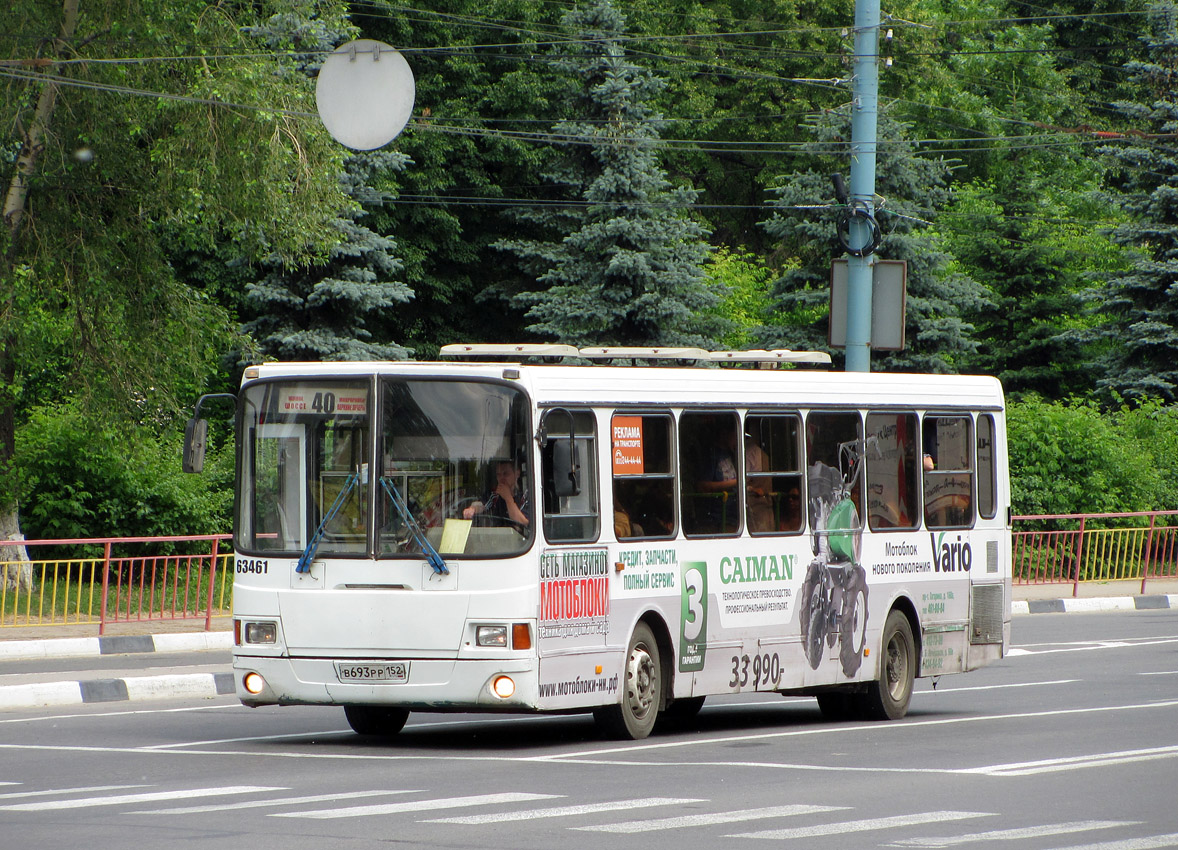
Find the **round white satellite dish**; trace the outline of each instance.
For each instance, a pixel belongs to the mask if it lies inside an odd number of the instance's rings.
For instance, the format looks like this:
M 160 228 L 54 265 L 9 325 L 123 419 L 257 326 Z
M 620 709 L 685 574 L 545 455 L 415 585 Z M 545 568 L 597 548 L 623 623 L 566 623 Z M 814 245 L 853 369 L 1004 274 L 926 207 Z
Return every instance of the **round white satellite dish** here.
M 412 72 L 405 58 L 388 44 L 363 38 L 341 45 L 324 62 L 319 72 L 316 90 L 316 101 L 320 117 L 331 136 L 345 146 L 358 150 L 373 150 L 386 145 L 400 133 L 411 116 L 415 95 L 415 86 Z

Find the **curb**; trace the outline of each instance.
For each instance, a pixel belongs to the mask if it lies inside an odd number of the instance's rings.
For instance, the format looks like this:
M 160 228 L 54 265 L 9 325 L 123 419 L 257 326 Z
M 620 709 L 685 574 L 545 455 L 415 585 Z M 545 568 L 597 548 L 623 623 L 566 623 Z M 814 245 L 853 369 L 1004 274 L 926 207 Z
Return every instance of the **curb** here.
M 118 635 L 82 638 L 0 641 L 0 661 L 26 660 L 49 658 L 83 657 L 150 652 L 178 652 L 232 649 L 234 636 L 229 632 L 198 632 L 194 633 L 172 633 L 149 635 Z
M 231 672 L 213 673 L 185 674 L 24 684 L 20 685 L 0 686 L 0 710 L 49 706 L 75 705 L 140 700 L 186 698 L 208 698 L 235 693 L 234 678 Z
M 1011 614 L 1066 613 L 1085 613 L 1107 611 L 1159 610 L 1178 608 L 1178 594 L 1092 598 L 1065 598 L 1030 600 L 1016 600 L 1011 603 Z

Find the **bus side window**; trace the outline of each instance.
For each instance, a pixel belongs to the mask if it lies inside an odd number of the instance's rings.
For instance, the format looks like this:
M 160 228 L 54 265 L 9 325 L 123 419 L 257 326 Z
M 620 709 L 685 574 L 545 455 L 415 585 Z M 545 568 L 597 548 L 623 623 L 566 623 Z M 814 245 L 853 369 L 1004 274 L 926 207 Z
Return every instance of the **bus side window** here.
M 542 454 L 543 524 L 546 539 L 552 542 L 581 542 L 594 541 L 598 538 L 600 526 L 600 512 L 598 491 L 596 421 L 591 411 L 578 410 L 571 412 L 575 445 L 571 454 L 579 464 L 578 488 L 557 487 L 554 459 L 557 446 L 563 441 L 565 450 L 569 448 L 569 419 L 560 411 L 546 419 L 549 426 L 548 442 Z
M 923 423 L 924 511 L 926 526 L 930 528 L 957 528 L 972 526 L 973 518 L 972 422 L 969 416 L 926 416 Z
M 978 485 L 978 511 L 983 518 L 993 519 L 997 512 L 997 467 L 994 454 L 995 448 L 994 443 L 995 425 L 993 415 L 983 414 L 977 417 L 977 463 Z
M 611 418 L 611 444 L 615 539 L 665 538 L 674 536 L 676 531 L 674 500 L 675 477 L 671 457 L 672 418 L 667 414 L 636 414 L 617 412 Z
M 738 534 L 741 526 L 741 506 L 743 489 L 740 485 L 742 450 L 738 415 L 734 412 L 684 412 L 680 418 L 679 455 L 681 502 L 684 533 L 689 536 Z
M 800 417 L 795 414 L 779 415 L 750 415 L 745 419 L 744 438 L 744 452 L 746 483 L 746 524 L 751 535 L 800 532 L 804 525 L 803 501 L 804 495 L 800 439 L 801 435 Z
M 866 419 L 866 428 L 868 436 L 867 461 L 867 509 L 869 526 L 872 530 L 895 529 L 911 529 L 919 526 L 918 439 L 919 430 L 916 413 L 869 413 Z

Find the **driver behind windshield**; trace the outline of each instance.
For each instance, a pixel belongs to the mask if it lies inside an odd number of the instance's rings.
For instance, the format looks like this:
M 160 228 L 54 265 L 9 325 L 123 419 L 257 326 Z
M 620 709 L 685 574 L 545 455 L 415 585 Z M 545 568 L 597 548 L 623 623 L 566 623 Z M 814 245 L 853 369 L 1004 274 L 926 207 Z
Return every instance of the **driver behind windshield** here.
M 530 527 L 532 508 L 530 495 L 523 486 L 519 468 L 513 461 L 503 460 L 496 463 L 496 485 L 487 497 L 466 507 L 463 512 L 464 519 L 472 519 L 477 516 L 494 517 L 512 522 L 523 528 Z

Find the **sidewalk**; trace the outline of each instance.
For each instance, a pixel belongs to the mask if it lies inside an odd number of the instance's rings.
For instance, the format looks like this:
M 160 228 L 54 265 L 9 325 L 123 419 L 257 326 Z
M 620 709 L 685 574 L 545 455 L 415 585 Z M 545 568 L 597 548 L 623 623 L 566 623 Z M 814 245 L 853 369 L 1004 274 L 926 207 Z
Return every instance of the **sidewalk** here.
M 0 710 L 143 700 L 216 697 L 235 693 L 229 658 L 233 638 L 231 616 L 214 618 L 212 631 L 203 631 L 203 620 L 138 622 L 108 625 L 107 634 L 97 636 L 97 626 L 48 626 L 0 629 Z M 1078 596 L 1072 597 L 1072 584 L 1014 586 L 1011 612 L 1016 616 L 1049 613 L 1178 609 L 1178 580 L 1148 582 L 1144 596 L 1139 581 L 1080 584 Z M 100 669 L 86 661 L 107 655 L 141 659 L 140 653 L 176 653 L 209 652 L 209 663 L 174 668 L 152 667 L 152 675 L 143 675 L 143 668 L 110 669 Z M 69 658 L 78 659 L 73 671 L 4 673 L 4 664 Z

